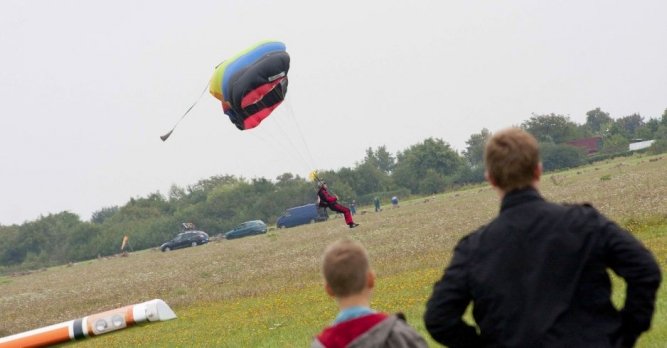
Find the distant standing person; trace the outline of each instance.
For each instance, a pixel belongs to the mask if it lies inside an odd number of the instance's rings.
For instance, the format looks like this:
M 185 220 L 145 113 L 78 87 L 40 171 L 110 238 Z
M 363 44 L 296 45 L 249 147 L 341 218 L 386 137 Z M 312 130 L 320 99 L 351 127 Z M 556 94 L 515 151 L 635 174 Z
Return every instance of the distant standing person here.
M 354 215 L 356 214 L 356 202 L 357 201 L 353 200 L 352 201 L 349 208 L 350 208 L 351 214 Z
M 354 228 L 360 225 L 354 222 L 351 214 L 350 209 L 337 202 L 338 198 L 336 196 L 329 194 L 327 183 L 321 180 L 318 184 L 319 188 L 318 191 L 319 207 L 327 207 L 334 211 L 344 214 L 345 221 L 349 228 Z
M 399 207 L 399 202 L 397 196 L 394 196 L 391 198 L 392 206 L 395 208 Z
M 379 197 L 376 196 L 374 199 L 374 202 L 375 212 L 377 212 L 381 211 L 380 201 Z
M 405 318 L 402 314 L 390 315 L 374 311 L 370 307 L 371 297 L 375 282 L 375 274 L 369 264 L 369 259 L 365 248 L 358 242 L 347 240 L 341 240 L 328 246 L 323 256 L 322 267 L 326 293 L 335 299 L 340 310 L 332 325 L 324 329 L 313 341 L 311 347 L 316 348 L 371 347 L 380 347 L 427 348 L 427 343 L 417 332 L 406 323 Z
M 561 205 L 546 201 L 536 189 L 542 172 L 537 141 L 533 136 L 516 127 L 496 133 L 490 138 L 485 149 L 486 178 L 499 194 L 501 201 L 499 215 L 487 225 L 461 239 L 443 276 L 435 285 L 424 316 L 426 328 L 435 340 L 450 347 L 632 347 L 641 333 L 649 329 L 655 306 L 656 292 L 661 281 L 660 269 L 651 253 L 637 239 L 601 214 L 590 205 Z M 608 268 L 624 279 L 627 286 L 624 307 L 619 312 L 611 302 L 611 285 Z M 465 323 L 461 318 L 471 301 L 473 305 L 473 317 L 479 329 Z

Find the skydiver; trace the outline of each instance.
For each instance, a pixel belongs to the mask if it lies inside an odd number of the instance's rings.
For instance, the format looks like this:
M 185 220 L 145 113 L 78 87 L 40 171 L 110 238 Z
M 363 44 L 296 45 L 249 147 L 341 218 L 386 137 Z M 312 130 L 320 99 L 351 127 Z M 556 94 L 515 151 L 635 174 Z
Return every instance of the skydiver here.
M 343 214 L 345 219 L 346 223 L 351 229 L 360 225 L 353 221 L 352 215 L 349 208 L 337 202 L 338 198 L 336 196 L 329 193 L 327 184 L 323 181 L 318 181 L 318 205 L 321 207 L 327 207 L 332 210 Z

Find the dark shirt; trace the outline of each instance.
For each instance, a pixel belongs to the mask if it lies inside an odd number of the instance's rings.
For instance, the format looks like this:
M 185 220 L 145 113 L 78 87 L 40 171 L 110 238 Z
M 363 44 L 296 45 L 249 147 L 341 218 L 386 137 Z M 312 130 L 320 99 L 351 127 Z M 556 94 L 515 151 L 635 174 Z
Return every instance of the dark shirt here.
M 460 240 L 454 251 L 454 255 L 441 280 L 435 284 L 424 318 L 427 329 L 435 340 L 452 347 L 631 347 L 641 333 L 649 328 L 654 309 L 656 292 L 661 280 L 660 269 L 652 255 L 637 239 L 588 205 L 560 205 L 545 201 L 535 189 L 511 191 L 503 198 L 499 215 L 496 219 Z M 610 299 L 611 288 L 608 267 L 627 282 L 627 296 L 622 310 L 615 309 Z M 474 304 L 473 315 L 480 331 L 464 322 L 461 318 L 471 300 Z

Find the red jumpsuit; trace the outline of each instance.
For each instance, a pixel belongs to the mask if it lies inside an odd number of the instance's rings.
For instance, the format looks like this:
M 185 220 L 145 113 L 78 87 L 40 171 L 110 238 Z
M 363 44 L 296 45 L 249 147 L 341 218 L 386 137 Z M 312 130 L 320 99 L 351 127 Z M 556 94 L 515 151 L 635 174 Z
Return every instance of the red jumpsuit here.
M 348 226 L 355 225 L 349 208 L 342 205 L 337 202 L 337 198 L 329 193 L 327 189 L 323 186 L 318 189 L 318 196 L 320 200 L 319 205 L 321 207 L 327 207 L 334 211 L 342 213 L 344 216 L 345 221 Z

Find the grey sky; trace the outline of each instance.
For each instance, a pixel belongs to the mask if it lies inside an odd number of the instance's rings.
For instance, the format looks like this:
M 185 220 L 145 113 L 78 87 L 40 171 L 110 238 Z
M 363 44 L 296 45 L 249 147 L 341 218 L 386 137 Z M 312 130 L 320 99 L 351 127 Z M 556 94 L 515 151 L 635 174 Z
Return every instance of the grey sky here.
M 442 138 L 460 152 L 469 136 L 485 127 L 492 131 L 522 122 L 533 114 L 559 113 L 583 123 L 587 111 L 599 106 L 616 118 L 637 112 L 646 118 L 659 117 L 667 106 L 667 2 L 663 1 L 295 1 L 225 0 L 207 1 L 5 1 L 0 2 L 0 159 L 2 175 L 0 182 L 0 224 L 20 223 L 67 209 L 87 221 L 93 211 L 157 191 L 165 193 L 173 183 L 182 187 L 217 174 L 273 178 L 286 171 L 304 176 L 312 169 L 336 169 L 363 160 L 365 148 L 385 145 L 393 153 L 430 137 Z M 289 92 L 285 103 L 256 130 L 239 132 L 222 112 L 219 103 L 207 93 L 166 143 L 159 141 L 200 93 L 217 63 L 263 38 L 284 41 L 292 58 Z

